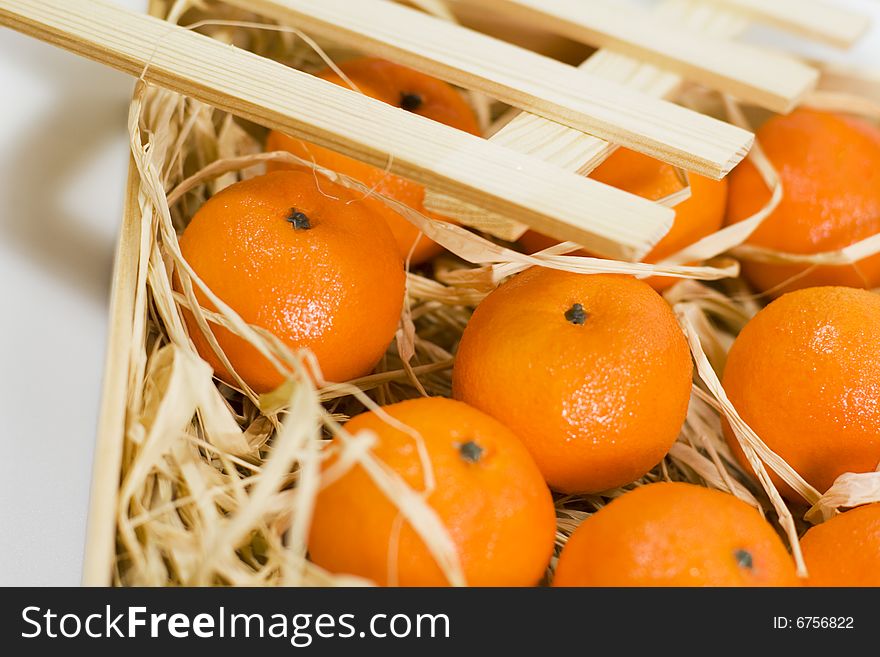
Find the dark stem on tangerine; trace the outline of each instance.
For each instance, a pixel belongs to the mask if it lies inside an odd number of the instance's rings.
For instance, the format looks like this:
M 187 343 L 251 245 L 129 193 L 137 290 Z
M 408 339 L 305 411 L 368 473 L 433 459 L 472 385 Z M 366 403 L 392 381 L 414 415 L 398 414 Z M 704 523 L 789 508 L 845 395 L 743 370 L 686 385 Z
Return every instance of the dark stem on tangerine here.
M 296 230 L 307 230 L 312 228 L 309 218 L 306 214 L 291 207 L 290 214 L 286 217 L 286 221 L 292 224 L 293 228 Z
M 468 441 L 459 445 L 459 452 L 462 459 L 470 463 L 476 463 L 481 459 L 484 449 L 475 442 L 473 441 Z
M 587 319 L 588 315 L 583 306 L 579 303 L 575 303 L 564 314 L 566 320 L 576 325 L 583 325 Z
M 748 570 L 752 570 L 753 566 L 753 558 L 750 552 L 746 550 L 742 549 L 737 549 L 734 553 L 735 558 L 738 566 Z
M 412 112 L 418 110 L 423 105 L 424 101 L 423 97 L 419 94 L 415 93 L 405 92 L 400 95 L 400 106 L 401 108 Z

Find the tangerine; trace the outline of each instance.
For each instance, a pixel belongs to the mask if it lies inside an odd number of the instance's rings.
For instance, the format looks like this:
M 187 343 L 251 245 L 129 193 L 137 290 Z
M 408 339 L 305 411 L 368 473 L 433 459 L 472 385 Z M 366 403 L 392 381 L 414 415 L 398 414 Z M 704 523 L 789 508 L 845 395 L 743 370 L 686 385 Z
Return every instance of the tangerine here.
M 827 586 L 880 587 L 880 502 L 857 507 L 809 529 L 800 541 L 803 555 L 809 573 L 808 584 L 812 586 Z
M 364 94 L 453 127 L 479 135 L 479 127 L 474 113 L 456 90 L 446 83 L 408 68 L 385 60 L 373 58 L 356 58 L 340 64 L 340 69 Z M 349 176 L 380 193 L 399 201 L 427 216 L 449 221 L 444 217 L 433 214 L 424 208 L 425 189 L 422 185 L 333 151 L 273 130 L 267 138 L 266 149 L 270 151 L 283 150 L 327 168 Z M 364 202 L 385 219 L 396 239 L 403 257 L 411 256 L 411 263 L 417 264 L 430 260 L 442 251 L 442 247 L 421 234 L 419 229 L 379 199 L 367 198 Z M 316 74 L 321 78 L 342 86 L 347 86 L 345 80 L 332 70 L 327 69 Z M 295 168 L 289 164 L 269 162 L 268 171 Z
M 828 112 L 800 108 L 787 115 L 773 117 L 758 130 L 757 139 L 779 175 L 783 189 L 782 201 L 746 241 L 750 244 L 795 254 L 812 254 L 840 249 L 880 232 L 880 129 L 862 120 Z M 880 253 L 849 265 L 815 266 L 804 264 L 778 264 L 746 260 L 743 264 L 743 276 L 758 290 L 776 295 L 804 287 L 835 285 L 870 288 L 880 285 L 880 257 Z M 771 194 L 754 165 L 747 159 L 731 171 L 726 222 L 736 223 L 754 214 L 768 202 Z
M 438 486 L 425 499 L 445 526 L 457 548 L 467 584 L 477 586 L 534 586 L 542 577 L 553 551 L 556 523 L 552 497 L 530 455 L 516 436 L 499 422 L 461 402 L 437 397 L 410 400 L 383 407 L 383 413 L 418 432 Z M 424 586 L 447 585 L 447 580 L 416 530 L 402 518 L 400 511 L 360 465 L 355 465 L 319 493 L 308 543 L 311 561 L 334 573 L 347 573 L 367 578 L 381 585 Z M 369 429 L 378 439 L 372 453 L 388 468 L 416 490 L 424 490 L 425 478 L 415 438 L 372 411 L 353 417 L 344 427 L 349 434 Z M 324 471 L 339 459 L 338 451 L 328 460 Z
M 671 229 L 643 260 L 649 263 L 656 263 L 719 229 L 723 222 L 727 193 L 727 180 L 716 181 L 693 173 L 689 173 L 691 196 L 675 206 L 675 218 Z M 679 191 L 681 185 L 674 167 L 637 152 L 619 147 L 611 156 L 591 173 L 590 177 L 604 183 L 655 201 Z M 559 241 L 534 231 L 527 231 L 519 241 L 530 254 L 555 245 Z M 644 280 L 655 289 L 661 291 L 681 280 L 673 277 L 652 276 Z M 591 255 L 585 251 L 579 251 L 580 255 Z
M 345 381 L 368 373 L 383 355 L 396 331 L 405 291 L 404 265 L 386 223 L 365 204 L 349 201 L 355 198 L 348 189 L 325 180 L 318 185 L 311 171 L 282 171 L 255 177 L 229 186 L 202 204 L 179 239 L 182 255 L 206 285 L 247 322 L 269 330 L 294 349 L 307 348 L 313 351 L 327 380 Z M 210 323 L 212 332 L 237 373 L 257 392 L 267 392 L 282 383 L 284 377 L 250 343 L 222 327 Z M 183 314 L 197 350 L 222 380 L 236 383 L 188 312 Z M 194 286 L 196 298 L 204 308 L 215 309 L 198 286 Z
M 588 586 L 795 586 L 800 584 L 794 563 L 778 535 L 757 510 L 730 494 L 680 482 L 661 482 L 640 487 L 619 497 L 582 522 L 570 537 L 560 556 L 553 583 L 557 587 Z
M 784 294 L 760 311 L 742 330 L 729 351 L 722 381 L 726 394 L 743 419 L 771 449 L 788 462 L 808 483 L 824 493 L 843 472 L 870 472 L 880 461 L 880 297 L 870 292 L 849 287 L 813 287 Z M 725 423 L 725 435 L 744 468 L 750 469 L 732 431 Z M 771 471 L 770 476 L 784 495 L 794 502 L 800 500 L 794 491 Z
M 536 267 L 519 274 L 489 294 L 476 309 L 461 338 L 453 370 L 453 395 L 496 418 L 512 429 L 527 445 L 551 488 L 563 492 L 597 492 L 632 482 L 660 462 L 676 439 L 686 415 L 691 389 L 692 364 L 687 343 L 670 307 L 649 285 L 625 275 L 584 275 Z

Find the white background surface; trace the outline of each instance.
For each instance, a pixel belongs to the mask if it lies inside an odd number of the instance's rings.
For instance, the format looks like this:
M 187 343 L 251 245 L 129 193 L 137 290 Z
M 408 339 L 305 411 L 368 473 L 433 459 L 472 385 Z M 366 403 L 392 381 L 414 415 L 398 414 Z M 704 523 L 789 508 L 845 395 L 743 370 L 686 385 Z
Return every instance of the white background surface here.
M 94 438 L 104 357 L 110 275 L 117 229 L 121 218 L 127 161 L 126 113 L 133 84 L 129 77 L 0 27 L 0 261 L 0 468 L 0 585 L 78 585 L 80 581 Z M 144 11 L 147 0 L 115 0 L 117 4 Z
M 77 585 L 80 579 L 93 448 L 103 362 L 112 253 L 121 214 L 127 162 L 126 109 L 133 83 L 126 77 L 0 27 L 0 349 L 0 585 Z M 803 43 L 770 30 L 753 30 L 749 36 L 757 42 L 783 44 L 798 51 L 880 68 L 880 2 L 876 0 L 836 0 L 872 13 L 877 24 L 869 37 L 850 53 L 804 47 Z M 114 0 L 117 4 L 143 10 L 146 0 Z

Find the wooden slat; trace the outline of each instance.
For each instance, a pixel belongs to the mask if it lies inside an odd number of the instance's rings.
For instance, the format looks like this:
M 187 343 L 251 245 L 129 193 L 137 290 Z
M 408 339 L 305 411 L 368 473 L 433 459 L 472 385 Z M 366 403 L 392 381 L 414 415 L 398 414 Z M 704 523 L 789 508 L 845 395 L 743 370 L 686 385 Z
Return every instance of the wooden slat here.
M 387 0 L 227 0 L 235 4 L 327 39 L 334 39 L 363 52 L 390 59 L 461 86 L 477 90 L 512 105 L 713 178 L 723 177 L 746 153 L 753 136 L 730 125 L 664 101 L 648 97 L 562 63 Z
M 835 91 L 856 94 L 880 104 L 880 69 L 871 69 L 832 64 L 824 66 L 819 86 L 820 90 Z
M 589 173 L 614 151 L 615 145 L 535 115 L 523 112 L 491 137 L 490 141 L 545 160 L 562 168 L 585 175 Z M 678 89 L 683 81 L 681 76 L 611 51 L 600 50 L 580 65 L 582 70 L 631 86 L 643 93 L 667 98 Z M 678 22 L 686 27 L 716 37 L 729 38 L 742 32 L 749 22 L 743 17 L 696 0 L 666 0 L 657 6 L 654 13 L 665 20 Z M 428 188 L 424 204 L 428 209 L 503 239 L 515 241 L 528 229 L 526 225 L 507 216 L 489 211 Z
M 685 29 L 675 22 L 660 19 L 655 13 L 609 0 L 484 0 L 484 4 L 500 13 L 517 15 L 535 25 L 579 41 L 647 61 L 681 75 L 687 79 L 735 96 L 741 100 L 779 112 L 786 112 L 793 108 L 804 95 L 815 87 L 818 77 L 816 70 L 792 57 L 752 46 Z
M 121 471 L 128 393 L 129 355 L 131 351 L 135 303 L 141 220 L 138 201 L 139 177 L 134 161 L 130 160 L 122 225 L 114 261 L 109 315 L 108 338 L 99 418 L 94 456 L 82 581 L 84 586 L 107 586 L 111 584 L 113 566 L 115 562 L 116 514 Z
M 441 18 L 445 15 L 453 19 L 460 24 L 477 31 L 577 67 L 590 54 L 593 48 L 535 27 L 509 16 L 500 16 L 496 13 L 486 12 L 477 2 L 453 6 L 448 0 L 395 0 Z M 448 10 L 444 13 L 442 7 Z
M 671 226 L 672 211 L 610 187 L 566 173 L 549 164 L 362 95 L 196 33 L 98 0 L 0 0 L 0 23 L 81 54 L 147 80 L 274 129 L 279 129 L 378 166 L 386 166 L 392 153 L 389 170 L 442 191 L 518 219 L 556 237 L 582 242 L 600 253 L 629 259 L 641 257 Z
M 590 173 L 616 146 L 590 135 L 586 135 L 524 111 L 492 137 L 492 141 L 524 153 L 539 157 L 564 168 L 584 174 Z M 580 65 L 580 69 L 595 75 L 621 83 L 642 93 L 659 98 L 668 98 L 678 90 L 684 80 L 682 76 L 610 50 L 600 50 Z M 692 30 L 698 30 L 711 37 L 727 38 L 741 33 L 747 25 L 746 21 L 727 12 L 701 6 L 696 0 L 666 0 L 657 7 L 653 14 L 662 20 L 679 22 Z
M 743 12 L 748 17 L 814 40 L 843 48 L 853 45 L 870 28 L 870 17 L 827 1 L 815 0 L 703 0 Z

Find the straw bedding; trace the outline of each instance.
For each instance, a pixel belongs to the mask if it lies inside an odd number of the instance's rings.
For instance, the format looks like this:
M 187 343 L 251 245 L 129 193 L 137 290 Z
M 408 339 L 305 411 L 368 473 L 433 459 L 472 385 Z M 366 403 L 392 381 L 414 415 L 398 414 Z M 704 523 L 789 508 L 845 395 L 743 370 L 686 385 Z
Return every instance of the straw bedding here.
M 132 353 L 128 354 L 129 385 L 120 496 L 117 509 L 117 552 L 113 580 L 118 585 L 337 585 L 368 584 L 351 577 L 330 575 L 308 562 L 305 545 L 315 496 L 321 485 L 322 446 L 335 435 L 343 442 L 343 457 L 324 476 L 324 483 L 359 463 L 421 536 L 452 585 L 466 585 L 451 538 L 424 499 L 434 482 L 429 461 L 424 460 L 426 490 L 413 490 L 371 454 L 372 435 L 348 435 L 340 426 L 352 414 L 418 395 L 450 395 L 453 353 L 474 306 L 499 282 L 528 266 L 541 265 L 574 271 L 676 275 L 683 280 L 666 292 L 687 335 L 697 366 L 689 412 L 680 437 L 661 464 L 627 489 L 657 480 L 687 481 L 733 493 L 778 522 L 803 573 L 797 537 L 806 526 L 802 509 L 790 509 L 775 490 L 759 457 L 805 498 L 813 522 L 829 517 L 838 508 L 880 498 L 880 474 L 846 475 L 823 497 L 766 447 L 729 405 L 717 377 L 733 337 L 760 306 L 739 280 L 736 256 L 788 261 L 795 257 L 740 245 L 784 195 L 773 169 L 757 147 L 751 156 L 774 193 L 769 205 L 749 220 L 719 231 L 655 266 L 563 255 L 577 247 L 569 243 L 534 256 L 452 225 L 432 221 L 388 199 L 383 198 L 450 251 L 432 266 L 408 272 L 407 298 L 396 338 L 374 374 L 344 384 L 321 384 L 319 369 L 308 353 L 295 353 L 268 333 L 247 324 L 208 290 L 181 257 L 176 238 L 197 208 L 214 193 L 238 180 L 259 174 L 269 159 L 303 162 L 286 153 L 262 153 L 263 130 L 188 98 L 138 83 L 131 108 L 130 127 L 133 154 L 140 179 L 139 208 L 140 246 Z M 169 19 L 309 71 L 350 54 L 336 47 L 321 47 L 291 30 L 254 28 L 256 17 L 198 2 L 166 3 Z M 234 388 L 217 381 L 194 349 L 181 316 L 182 307 L 192 310 L 205 333 L 212 322 L 242 335 L 289 377 L 289 382 L 273 393 L 259 397 L 242 382 Z M 580 521 L 626 489 L 595 495 L 557 496 L 557 543 L 560 548 Z M 760 480 L 757 484 L 739 468 L 720 432 L 722 413 L 731 423 Z M 878 251 L 880 235 L 833 254 L 813 256 L 815 263 L 852 261 Z M 508 108 L 474 97 L 485 128 Z M 312 165 L 319 180 L 325 176 L 368 195 L 376 192 L 336 174 Z M 853 99 L 839 92 L 816 95 L 815 103 L 835 107 Z M 218 312 L 203 311 L 193 300 L 198 287 L 214 302 Z M 740 108 L 727 98 L 722 105 L 730 120 L 745 124 Z M 878 120 L 878 108 L 865 99 L 857 110 Z M 444 13 L 442 2 L 423 2 L 424 9 Z M 718 96 L 690 93 L 693 98 L 718 104 Z M 182 282 L 182 292 L 174 292 L 171 282 L 176 274 Z

